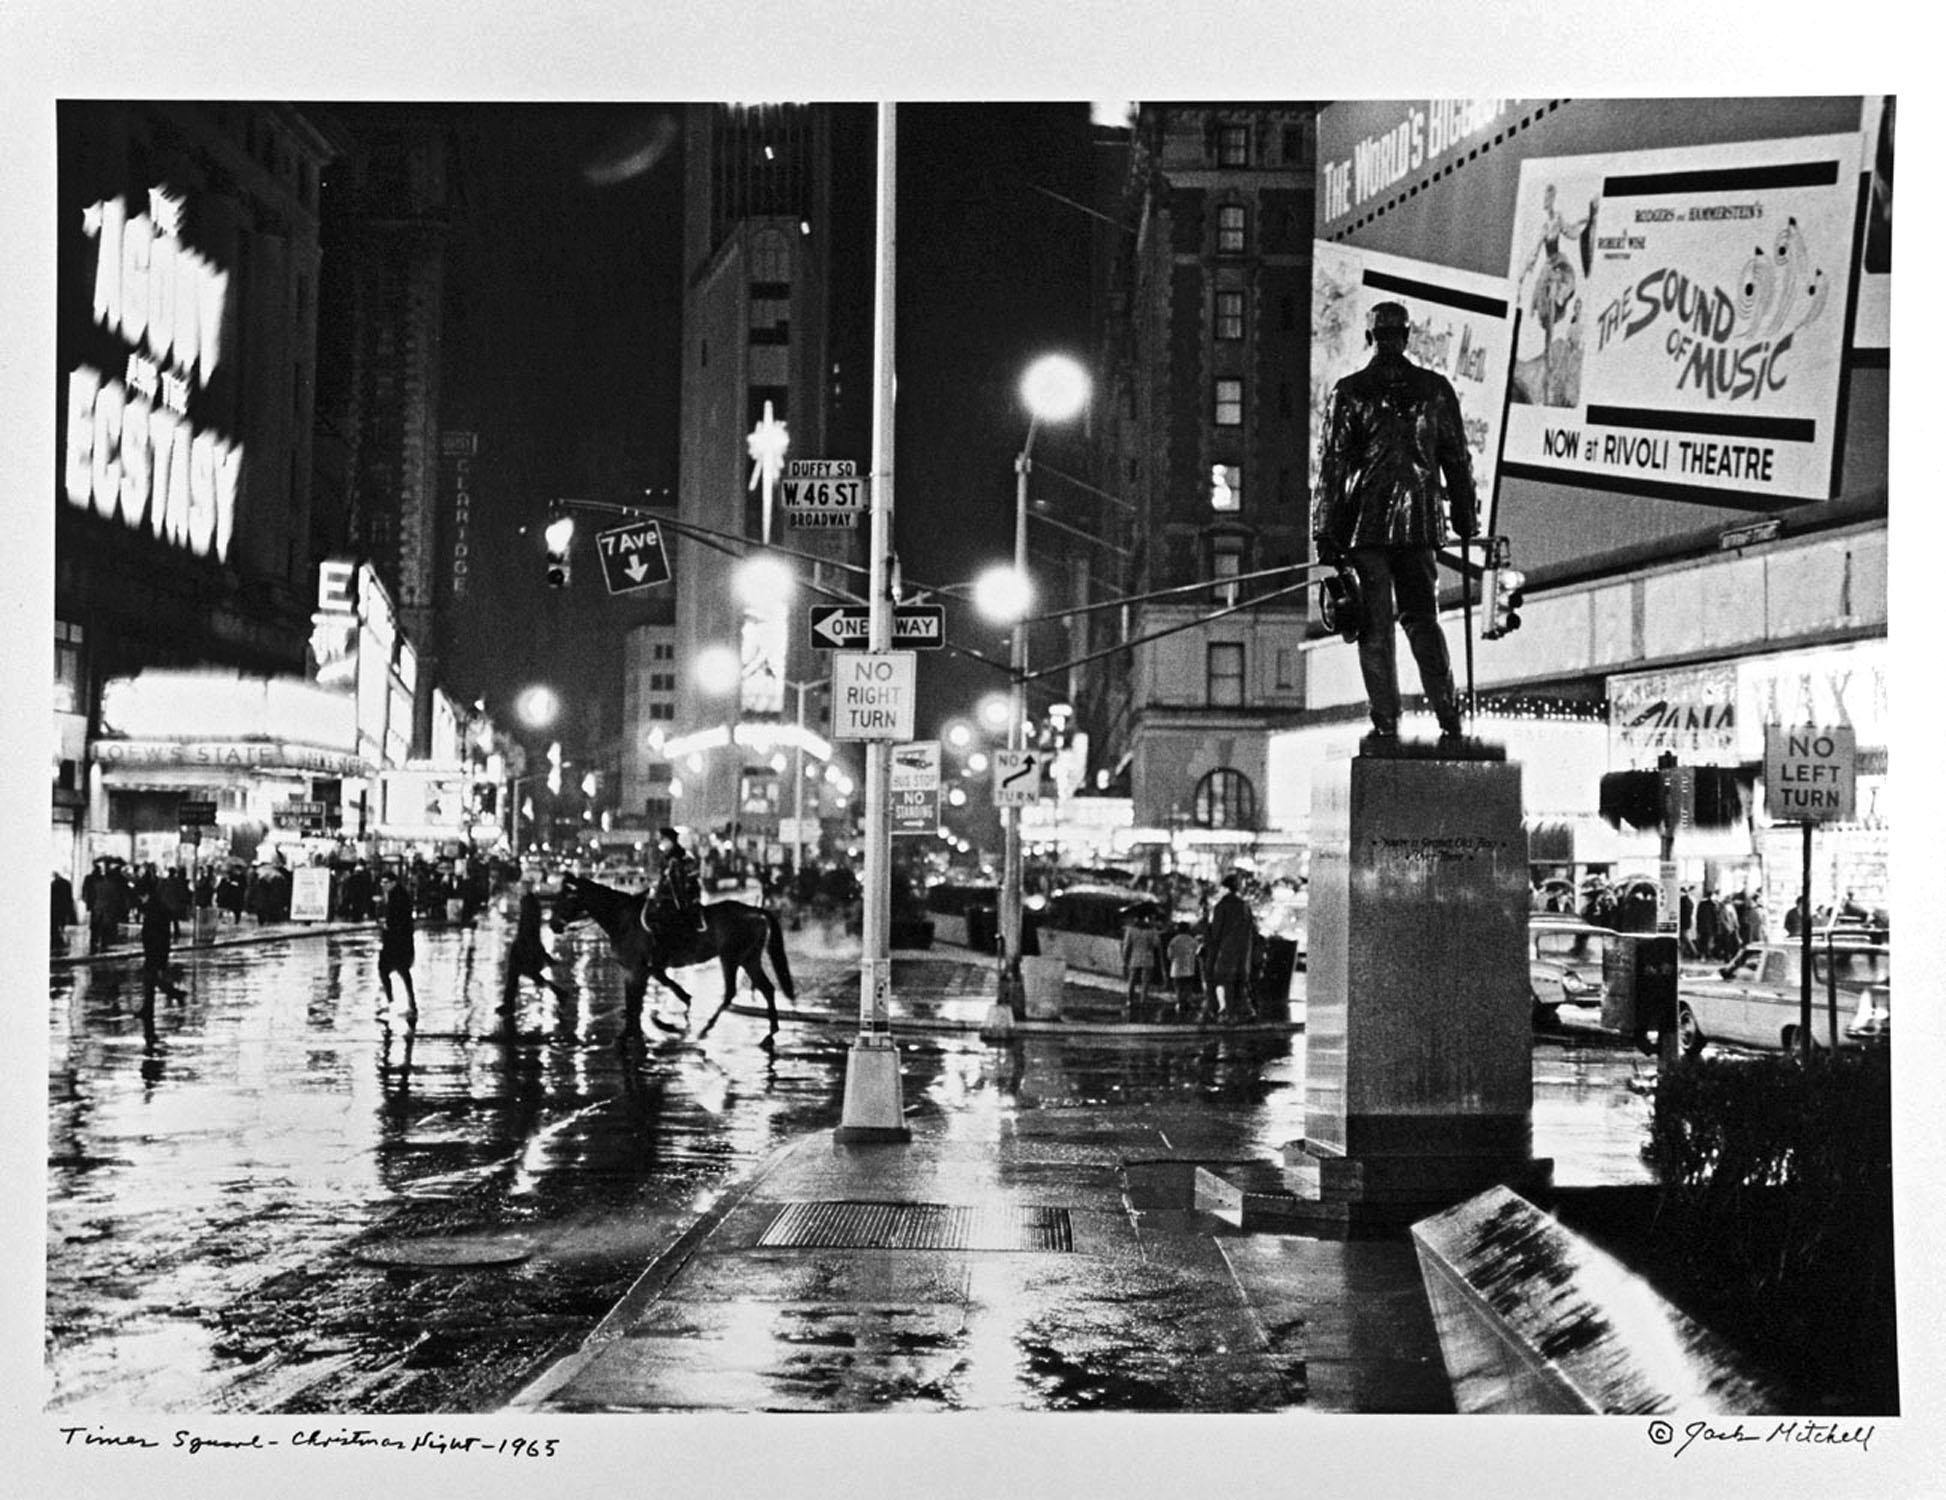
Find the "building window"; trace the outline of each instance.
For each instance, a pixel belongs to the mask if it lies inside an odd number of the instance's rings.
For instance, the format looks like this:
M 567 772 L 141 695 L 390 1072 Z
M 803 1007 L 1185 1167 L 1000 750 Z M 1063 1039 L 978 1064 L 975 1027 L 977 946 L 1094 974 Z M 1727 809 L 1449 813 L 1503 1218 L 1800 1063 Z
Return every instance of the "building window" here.
M 1240 291 L 1218 291 L 1215 298 L 1215 322 L 1214 335 L 1217 340 L 1241 340 L 1244 336 L 1244 293 Z
M 54 638 L 54 670 L 53 687 L 55 712 L 77 714 L 84 712 L 86 699 L 82 670 L 83 627 L 56 620 Z
M 1196 825 L 1203 828 L 1253 830 L 1257 825 L 1257 801 L 1252 783 L 1241 773 L 1229 767 L 1209 772 L 1198 784 L 1194 795 L 1193 816 Z
M 668 661 L 674 659 L 674 644 L 667 642 L 659 642 L 653 644 L 652 659 L 658 661 Z
M 1207 677 L 1208 707 L 1241 707 L 1244 702 L 1244 646 L 1240 643 L 1211 643 L 1207 648 Z
M 1244 538 L 1233 535 L 1212 537 L 1210 557 L 1210 576 L 1216 583 L 1212 596 L 1215 601 L 1226 606 L 1232 606 L 1237 602 L 1239 586 L 1236 581 L 1243 571 Z
M 1241 379 L 1224 378 L 1216 380 L 1214 419 L 1216 425 L 1230 427 L 1241 426 L 1243 422 L 1244 387 Z
M 1218 133 L 1218 164 L 1225 167 L 1242 167 L 1248 165 L 1249 153 L 1249 131 L 1246 125 L 1222 125 Z
M 1293 690 L 1296 686 L 1294 678 L 1294 653 L 1286 648 L 1277 648 L 1275 655 L 1275 684 L 1278 690 Z
M 1242 466 L 1217 464 L 1211 468 L 1211 510 L 1221 512 L 1241 511 L 1242 478 Z
M 1218 208 L 1218 240 L 1217 249 L 1220 254 L 1242 254 L 1246 248 L 1246 237 L 1247 211 L 1243 205 L 1229 204 Z

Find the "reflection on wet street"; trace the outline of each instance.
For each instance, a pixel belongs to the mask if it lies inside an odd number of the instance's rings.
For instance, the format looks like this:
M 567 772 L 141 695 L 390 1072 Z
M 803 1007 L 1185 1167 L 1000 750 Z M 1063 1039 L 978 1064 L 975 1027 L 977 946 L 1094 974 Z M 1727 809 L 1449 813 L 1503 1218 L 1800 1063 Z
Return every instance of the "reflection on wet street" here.
M 789 1024 L 768 1053 L 761 1019 L 726 1011 L 701 1043 L 694 1039 L 722 999 L 714 969 L 683 972 L 696 997 L 688 1034 L 650 1029 L 648 1043 L 619 1051 L 620 975 L 596 935 L 562 939 L 571 985 L 565 998 L 528 986 L 511 1020 L 498 1013 L 510 927 L 491 919 L 476 932 L 440 929 L 420 933 L 416 1011 L 378 992 L 375 935 L 319 935 L 182 954 L 188 998 L 141 1019 L 139 969 L 124 959 L 55 970 L 51 988 L 46 1402 L 62 1411 L 425 1412 L 495 1409 L 538 1369 L 578 1345 L 655 1259 L 739 1176 L 781 1144 L 838 1123 L 850 1027 Z M 1267 1159 L 1304 1134 L 1302 1035 L 1023 1037 L 1000 1046 L 960 1032 L 898 1037 L 906 1111 L 969 1144 L 1054 1124 L 1076 1148 L 1116 1153 L 1121 1120 L 1169 1150 L 1171 1131 L 1216 1111 L 1230 1140 Z M 1535 1146 L 1564 1182 L 1644 1180 L 1638 1154 L 1647 1101 L 1627 1087 L 1628 1055 L 1557 1041 L 1536 1046 Z M 856 954 L 806 944 L 792 955 L 801 993 L 843 1006 L 856 991 Z M 1046 1365 L 1050 1404 L 1114 1404 L 1112 1370 L 1066 1371 Z
M 55 1409 L 456 1411 L 499 1401 L 517 1372 L 588 1330 L 721 1185 L 783 1141 L 837 1121 L 850 1031 L 825 1025 L 788 1027 L 774 1056 L 758 1047 L 762 1022 L 725 1013 L 702 1045 L 651 1029 L 648 1048 L 619 1053 L 620 977 L 598 940 L 570 937 L 571 995 L 526 989 L 511 1029 L 497 1013 L 509 930 L 490 921 L 476 933 L 440 929 L 420 934 L 416 1016 L 379 995 L 374 937 L 340 934 L 183 954 L 187 1001 L 159 1005 L 145 1032 L 137 966 L 120 960 L 56 971 L 51 985 L 47 1400 Z M 952 1113 L 1195 1094 L 1258 1111 L 1290 1085 L 1248 1047 L 1038 1044 L 995 1049 L 970 1036 L 900 1039 L 908 1109 Z M 795 954 L 802 989 L 841 984 L 856 960 Z M 721 996 L 713 970 L 695 970 L 697 1029 Z
M 693 1201 L 779 1141 L 832 1118 L 844 1039 L 807 1033 L 774 1058 L 756 1048 L 757 1026 L 726 1015 L 704 1049 L 669 1041 L 618 1054 L 619 984 L 604 951 L 572 941 L 573 990 L 565 1000 L 528 987 L 511 1029 L 498 1014 L 507 931 L 494 925 L 420 934 L 416 1017 L 379 996 L 374 937 L 325 936 L 184 954 L 188 1000 L 160 1003 L 145 1035 L 137 966 L 117 961 L 55 972 L 51 991 L 47 1400 L 55 1407 L 238 1409 L 423 1406 L 411 1386 L 438 1386 L 433 1404 L 465 1406 L 465 1381 L 497 1359 L 456 1355 L 471 1339 L 502 1329 L 500 1365 L 532 1357 L 602 1314 Z M 502 1235 L 520 1230 L 535 1247 L 526 1262 L 439 1280 L 363 1264 L 357 1251 L 413 1237 Z

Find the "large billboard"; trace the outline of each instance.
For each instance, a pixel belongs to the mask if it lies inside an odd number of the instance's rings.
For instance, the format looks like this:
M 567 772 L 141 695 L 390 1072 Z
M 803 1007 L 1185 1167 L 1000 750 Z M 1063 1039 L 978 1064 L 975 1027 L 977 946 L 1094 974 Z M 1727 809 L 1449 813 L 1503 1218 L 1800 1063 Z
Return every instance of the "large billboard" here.
M 1331 393 L 1338 380 L 1364 366 L 1371 356 L 1364 337 L 1372 307 L 1381 302 L 1396 301 L 1407 308 L 1410 327 L 1407 355 L 1416 363 L 1446 376 L 1460 401 L 1476 487 L 1484 507 L 1493 493 L 1508 361 L 1509 311 L 1504 280 L 1330 242 L 1319 241 L 1313 248 L 1311 431 L 1320 441 L 1311 445 L 1311 491 L 1318 483 L 1318 459 Z
M 1860 137 L 1850 134 L 1704 147 L 1531 159 L 1522 163 L 1507 273 L 1515 293 L 1516 333 L 1504 456 L 1505 472 L 1655 495 L 1692 494 L 1750 510 L 1828 499 L 1835 491 L 1847 314 L 1856 257 Z

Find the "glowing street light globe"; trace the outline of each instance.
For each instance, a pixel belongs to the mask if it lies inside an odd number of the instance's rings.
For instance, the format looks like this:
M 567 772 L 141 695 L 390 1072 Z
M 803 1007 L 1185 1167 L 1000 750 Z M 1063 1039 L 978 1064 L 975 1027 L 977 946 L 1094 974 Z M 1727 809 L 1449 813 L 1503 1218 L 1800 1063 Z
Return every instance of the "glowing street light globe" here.
M 758 553 L 745 558 L 733 571 L 733 583 L 739 601 L 749 607 L 774 609 L 794 593 L 796 585 L 795 574 L 783 559 L 772 554 Z
M 995 693 L 982 700 L 978 711 L 980 720 L 990 731 L 999 732 L 1006 730 L 1012 720 L 1012 704 L 1007 694 Z
M 982 615 L 996 623 L 1011 624 L 1026 615 L 1032 603 L 1032 587 L 1025 575 L 1010 566 L 997 566 L 982 574 L 975 584 L 974 603 Z
M 516 699 L 515 710 L 521 722 L 530 729 L 543 729 L 553 724 L 558 714 L 560 705 L 558 697 L 550 687 L 537 684 L 524 689 Z
M 1063 422 L 1077 415 L 1087 403 L 1091 392 L 1091 381 L 1087 372 L 1077 361 L 1065 355 L 1048 354 L 1035 361 L 1023 375 L 1020 388 L 1021 397 L 1030 414 L 1040 421 Z
M 705 692 L 714 696 L 725 696 L 736 691 L 741 681 L 741 660 L 736 650 L 726 645 L 719 644 L 707 648 L 698 654 L 693 666 L 694 678 L 698 686 Z

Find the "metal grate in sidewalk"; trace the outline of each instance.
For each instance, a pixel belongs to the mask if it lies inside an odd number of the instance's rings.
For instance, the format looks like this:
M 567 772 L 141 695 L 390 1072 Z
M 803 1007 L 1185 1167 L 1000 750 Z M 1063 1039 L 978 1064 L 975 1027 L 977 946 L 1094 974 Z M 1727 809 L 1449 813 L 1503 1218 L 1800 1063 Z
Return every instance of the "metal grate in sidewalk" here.
M 1073 1251 L 1073 1241 L 1068 1209 L 1033 1206 L 959 1206 L 942 1204 L 841 1201 L 786 1203 L 758 1240 L 759 1247 L 955 1250 L 1012 1250 Z

